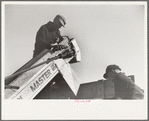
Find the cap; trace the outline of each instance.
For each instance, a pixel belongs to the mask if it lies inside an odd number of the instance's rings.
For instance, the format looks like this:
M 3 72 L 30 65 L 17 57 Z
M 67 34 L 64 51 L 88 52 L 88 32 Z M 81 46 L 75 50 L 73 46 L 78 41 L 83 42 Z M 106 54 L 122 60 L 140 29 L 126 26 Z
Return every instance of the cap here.
M 61 15 L 57 15 L 54 19 L 54 21 L 60 20 L 59 21 L 62 25 L 64 27 L 66 23 L 66 22 L 65 18 Z
M 108 76 L 108 72 L 113 71 L 111 70 L 116 70 L 117 69 L 121 71 L 121 68 L 119 66 L 115 65 L 109 65 L 108 67 L 107 65 L 106 72 L 103 76 L 105 78 L 109 77 Z

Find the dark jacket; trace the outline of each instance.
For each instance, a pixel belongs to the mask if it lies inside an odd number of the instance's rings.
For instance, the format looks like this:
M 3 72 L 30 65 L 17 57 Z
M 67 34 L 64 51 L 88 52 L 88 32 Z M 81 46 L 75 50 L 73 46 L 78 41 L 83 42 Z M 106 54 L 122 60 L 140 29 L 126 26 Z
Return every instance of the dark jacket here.
M 51 44 L 55 43 L 57 39 L 57 38 L 61 37 L 60 32 L 59 30 L 55 30 L 55 28 L 53 22 L 49 22 L 46 24 L 41 26 L 37 33 L 36 38 L 34 53 L 33 57 L 37 56 L 37 55 L 45 49 L 51 49 Z
M 116 95 L 117 98 L 126 99 L 143 99 L 144 96 L 143 91 L 143 90 L 136 85 L 132 80 L 123 73 L 119 73 L 114 77 L 113 81 L 114 80 L 115 91 Z

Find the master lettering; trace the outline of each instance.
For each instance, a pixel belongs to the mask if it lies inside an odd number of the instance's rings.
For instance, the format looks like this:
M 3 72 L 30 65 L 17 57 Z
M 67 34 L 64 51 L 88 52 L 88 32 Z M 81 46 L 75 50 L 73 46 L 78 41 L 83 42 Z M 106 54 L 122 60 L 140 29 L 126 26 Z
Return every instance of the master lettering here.
M 30 85 L 30 87 L 33 92 L 46 80 L 51 74 L 50 70 L 49 69 L 35 81 L 31 87 Z

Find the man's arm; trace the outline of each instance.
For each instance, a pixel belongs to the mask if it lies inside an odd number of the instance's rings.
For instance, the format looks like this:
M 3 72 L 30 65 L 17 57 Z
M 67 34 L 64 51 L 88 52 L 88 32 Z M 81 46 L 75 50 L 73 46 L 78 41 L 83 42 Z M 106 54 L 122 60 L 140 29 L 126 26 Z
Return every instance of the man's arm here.
M 55 32 L 55 33 L 58 38 L 58 43 L 59 43 L 63 40 L 63 36 L 62 38 L 60 31 L 58 30 L 56 31 Z

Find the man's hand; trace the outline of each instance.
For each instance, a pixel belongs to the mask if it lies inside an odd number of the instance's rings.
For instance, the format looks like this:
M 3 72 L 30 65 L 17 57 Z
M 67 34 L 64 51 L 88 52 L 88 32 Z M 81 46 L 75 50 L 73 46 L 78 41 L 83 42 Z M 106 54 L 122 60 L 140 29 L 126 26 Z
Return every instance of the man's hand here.
M 75 50 L 73 49 L 71 50 L 67 50 L 60 54 L 59 53 L 60 58 L 67 59 L 65 58 L 69 58 L 75 55 Z
M 58 51 L 63 49 L 67 49 L 68 47 L 69 46 L 61 45 L 52 45 L 52 50 L 53 52 Z

